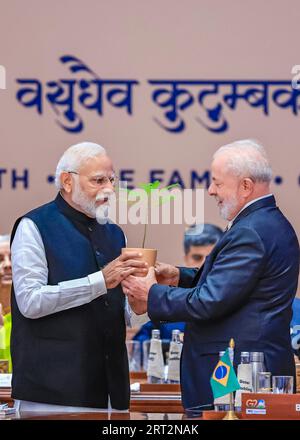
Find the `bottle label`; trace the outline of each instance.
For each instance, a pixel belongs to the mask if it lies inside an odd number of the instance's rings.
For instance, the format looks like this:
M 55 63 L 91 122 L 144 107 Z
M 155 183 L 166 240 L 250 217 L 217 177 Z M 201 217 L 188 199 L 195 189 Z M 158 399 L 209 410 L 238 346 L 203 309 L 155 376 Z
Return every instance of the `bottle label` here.
M 157 339 L 151 339 L 149 355 L 148 360 L 147 376 L 153 376 L 159 378 L 164 379 L 164 365 L 161 340 Z
M 177 342 L 170 342 L 169 357 L 168 376 L 168 380 L 178 381 L 179 383 L 180 379 L 180 360 L 182 349 L 182 344 L 176 343 Z
M 244 393 L 249 393 L 253 392 L 252 375 L 252 365 L 250 364 L 239 364 L 238 367 L 237 376 L 239 383 L 241 387 L 240 389 L 236 391 L 235 398 L 235 406 L 237 407 L 241 407 L 241 395 L 244 391 Z

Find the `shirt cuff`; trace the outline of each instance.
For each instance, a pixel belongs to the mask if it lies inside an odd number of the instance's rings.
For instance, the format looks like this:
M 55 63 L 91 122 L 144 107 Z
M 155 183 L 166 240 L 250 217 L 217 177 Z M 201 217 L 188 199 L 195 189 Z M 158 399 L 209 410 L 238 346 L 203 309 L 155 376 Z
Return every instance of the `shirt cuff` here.
M 92 295 L 93 298 L 96 298 L 102 295 L 107 293 L 107 290 L 105 280 L 102 271 L 98 271 L 94 273 L 87 276 L 91 287 Z
M 132 311 L 131 310 L 130 322 L 132 327 L 139 327 L 146 323 L 146 322 L 150 321 L 150 319 L 147 312 L 141 315 L 137 315 Z

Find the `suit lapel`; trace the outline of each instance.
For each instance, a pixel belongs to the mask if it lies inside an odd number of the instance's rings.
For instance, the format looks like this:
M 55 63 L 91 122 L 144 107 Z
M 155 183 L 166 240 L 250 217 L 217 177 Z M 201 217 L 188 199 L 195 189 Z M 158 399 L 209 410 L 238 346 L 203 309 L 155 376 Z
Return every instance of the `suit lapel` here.
M 227 238 L 228 234 L 231 230 L 240 220 L 256 210 L 259 209 L 272 206 L 276 207 L 276 202 L 274 196 L 270 196 L 263 199 L 257 201 L 250 205 L 246 208 L 237 216 L 229 230 L 225 230 L 223 234 L 210 254 L 206 259 L 204 265 L 197 273 L 192 282 L 192 287 L 194 287 L 200 283 L 204 282 L 208 273 L 212 266 L 215 259 L 220 251 L 224 246 L 224 241 Z
M 210 254 L 206 257 L 204 265 L 199 269 L 192 282 L 192 283 L 191 287 L 195 287 L 201 281 L 205 280 L 206 276 L 209 271 L 216 256 L 217 255 L 220 248 L 218 245 L 223 238 L 223 236 Z
M 274 206 L 275 208 L 276 204 L 275 197 L 272 195 L 257 201 L 253 203 L 243 210 L 240 213 L 235 219 L 231 227 L 232 227 L 239 221 L 254 211 L 255 211 L 259 209 Z

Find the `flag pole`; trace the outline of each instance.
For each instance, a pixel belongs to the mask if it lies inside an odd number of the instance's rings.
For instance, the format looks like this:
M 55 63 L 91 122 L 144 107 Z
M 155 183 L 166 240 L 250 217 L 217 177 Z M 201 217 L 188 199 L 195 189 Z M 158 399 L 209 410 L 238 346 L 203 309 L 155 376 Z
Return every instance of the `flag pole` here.
M 233 392 L 231 392 L 229 397 L 230 397 L 229 409 L 223 419 L 224 420 L 237 420 L 239 419 L 235 413 L 234 410 L 234 405 Z M 231 350 L 232 355 L 234 352 L 235 343 L 233 338 L 232 337 L 229 343 L 229 347 Z M 231 360 L 231 361 L 233 365 L 233 357 Z

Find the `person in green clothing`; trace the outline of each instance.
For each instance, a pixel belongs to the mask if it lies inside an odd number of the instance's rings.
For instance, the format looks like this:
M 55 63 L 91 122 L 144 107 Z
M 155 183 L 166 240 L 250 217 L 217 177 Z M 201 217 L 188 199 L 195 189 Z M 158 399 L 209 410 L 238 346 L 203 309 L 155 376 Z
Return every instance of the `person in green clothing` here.
M 12 364 L 10 352 L 10 346 L 11 324 L 11 315 L 10 313 L 3 316 L 3 324 L 1 328 L 0 329 L 0 363 L 2 359 L 3 360 L 8 360 L 8 373 L 12 373 Z
M 12 370 L 12 367 L 10 353 L 10 344 L 11 324 L 10 301 L 10 292 L 12 280 L 12 274 L 10 250 L 10 235 L 0 235 L 0 360 L 9 360 L 8 370 L 9 374 Z
M 1 302 L 0 305 L 0 330 L 4 324 L 3 312 L 3 308 Z

